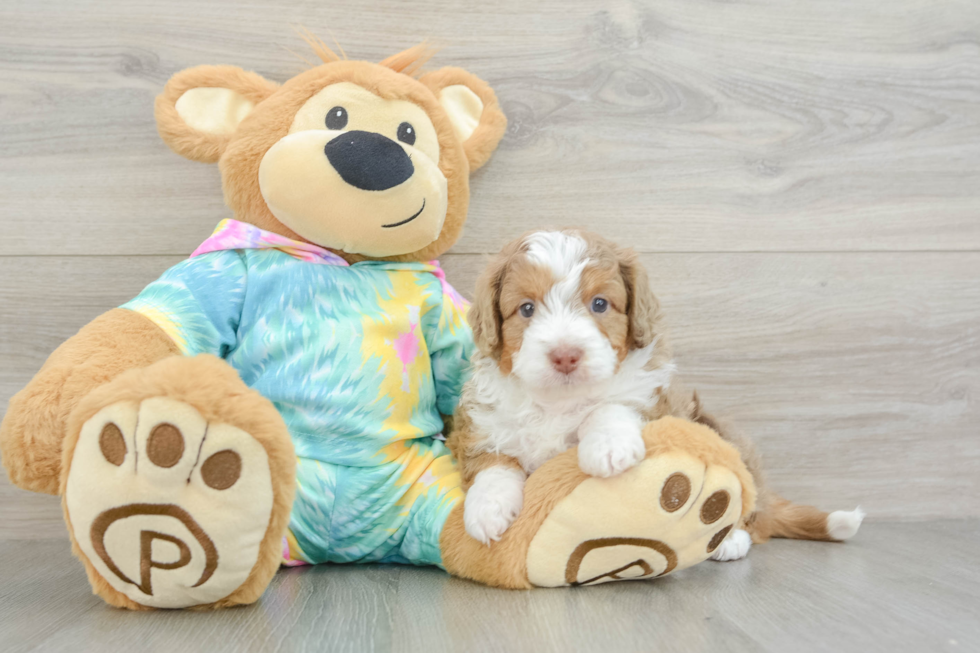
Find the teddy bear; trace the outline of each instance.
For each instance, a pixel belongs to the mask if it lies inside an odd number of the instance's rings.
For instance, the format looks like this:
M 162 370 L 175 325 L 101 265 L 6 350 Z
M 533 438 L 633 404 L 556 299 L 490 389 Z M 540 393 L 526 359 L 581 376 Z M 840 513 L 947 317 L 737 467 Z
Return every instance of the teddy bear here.
M 443 441 L 460 395 L 473 345 L 465 299 L 450 286 L 436 259 L 459 239 L 468 211 L 470 174 L 486 162 L 504 135 L 507 122 L 492 88 L 465 69 L 450 67 L 422 73 L 432 51 L 422 44 L 378 62 L 350 61 L 311 37 L 321 63 L 280 84 L 233 66 L 200 66 L 176 73 L 154 104 L 158 129 L 165 143 L 179 155 L 220 168 L 225 202 L 232 212 L 196 250 L 130 301 L 98 317 L 55 350 L 29 384 L 11 399 L 0 429 L 0 451 L 11 481 L 24 489 L 60 495 L 69 536 L 95 593 L 111 605 L 130 609 L 223 607 L 256 602 L 281 565 L 381 562 L 440 566 L 456 576 L 503 588 L 551 587 L 660 576 L 700 562 L 754 506 L 755 487 L 738 454 L 705 426 L 667 417 L 645 426 L 646 459 L 614 479 L 591 478 L 578 469 L 574 449 L 547 462 L 526 482 L 524 512 L 503 537 L 487 546 L 469 537 L 461 520 L 464 494 L 455 461 Z

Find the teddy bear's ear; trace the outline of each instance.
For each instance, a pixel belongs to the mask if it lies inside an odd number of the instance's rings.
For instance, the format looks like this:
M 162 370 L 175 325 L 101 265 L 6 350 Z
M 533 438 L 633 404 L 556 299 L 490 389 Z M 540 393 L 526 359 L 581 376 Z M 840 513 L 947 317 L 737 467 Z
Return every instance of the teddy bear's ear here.
M 207 163 L 217 162 L 241 121 L 262 101 L 273 93 L 279 86 L 255 73 L 230 66 L 200 66 L 178 72 L 168 82 L 155 103 L 155 115 L 159 133 L 169 147 L 186 158 Z
M 420 81 L 431 89 L 448 115 L 456 133 L 462 142 L 471 170 L 475 170 L 484 164 L 496 148 L 506 129 L 507 121 L 500 107 L 495 94 L 488 84 L 472 74 L 460 68 L 447 67 L 421 76 Z

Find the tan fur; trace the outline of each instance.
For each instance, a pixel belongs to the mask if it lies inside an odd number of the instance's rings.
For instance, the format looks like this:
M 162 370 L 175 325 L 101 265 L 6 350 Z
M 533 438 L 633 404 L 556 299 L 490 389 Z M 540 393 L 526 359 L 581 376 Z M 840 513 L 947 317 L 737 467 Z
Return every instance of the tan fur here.
M 471 172 L 481 168 L 496 149 L 506 130 L 507 123 L 494 92 L 488 84 L 471 73 L 456 67 L 446 67 L 439 70 L 422 76 L 419 81 L 429 87 L 438 95 L 439 91 L 448 86 L 461 84 L 466 86 L 480 98 L 484 106 L 484 114 L 476 130 L 464 143 L 464 149 Z
M 265 153 L 288 132 L 297 111 L 322 88 L 333 83 L 351 82 L 385 99 L 399 99 L 413 102 L 426 111 L 436 131 L 440 150 L 439 169 L 448 181 L 448 203 L 445 221 L 439 239 L 415 252 L 380 259 L 396 261 L 427 261 L 438 257 L 453 245 L 461 234 L 469 203 L 469 171 L 482 165 L 496 147 L 506 130 L 506 120 L 491 88 L 472 74 L 457 68 L 447 68 L 428 74 L 417 80 L 411 76 L 430 54 L 424 46 L 417 46 L 377 64 L 337 59 L 321 54 L 331 61 L 298 75 L 279 87 L 255 74 L 227 66 L 204 66 L 183 71 L 174 76 L 157 99 L 156 110 L 159 131 L 165 142 L 179 154 L 203 162 L 220 162 L 225 200 L 237 219 L 295 240 L 309 242 L 276 219 L 266 204 L 257 182 L 259 166 Z M 256 103 L 256 108 L 240 124 L 233 134 L 225 136 L 207 135 L 186 126 L 175 110 L 176 100 L 192 87 L 211 86 L 232 88 Z M 484 108 L 479 125 L 465 144 L 461 143 L 435 93 L 446 85 L 466 83 L 483 100 Z M 366 259 L 363 255 L 334 251 L 351 263 Z
M 589 478 L 578 466 L 577 450 L 570 450 L 550 460 L 528 477 L 524 491 L 524 508 L 518 518 L 498 541 L 488 547 L 467 535 L 463 519 L 464 502 L 459 502 L 448 518 L 440 538 L 443 565 L 451 574 L 497 587 L 512 589 L 526 589 L 532 587 L 527 578 L 527 550 L 533 537 L 556 504 L 567 496 L 583 481 Z
M 629 350 L 646 346 L 657 339 L 658 345 L 647 365 L 648 369 L 659 368 L 670 361 L 671 354 L 659 302 L 650 287 L 648 276 L 633 249 L 619 247 L 599 235 L 584 230 L 565 230 L 581 237 L 587 242 L 587 256 L 594 261 L 583 272 L 581 298 L 585 303 L 598 293 L 610 300 L 611 307 L 605 315 L 593 316 L 603 333 L 622 359 Z M 659 391 L 657 404 L 643 415 L 649 422 L 669 415 L 707 425 L 739 451 L 759 490 L 759 510 L 746 519 L 745 526 L 756 542 L 764 542 L 773 536 L 800 539 L 829 540 L 826 524 L 828 513 L 809 506 L 800 506 L 783 499 L 766 487 L 761 461 L 751 441 L 729 425 L 705 412 L 697 395 L 675 380 L 666 392 Z M 531 231 L 507 244 L 488 266 L 477 282 L 474 302 L 469 315 L 476 345 L 484 355 L 496 360 L 503 374 L 510 374 L 510 359 L 520 348 L 523 323 L 514 320 L 515 327 L 507 328 L 508 320 L 527 288 L 539 285 L 526 265 L 523 243 Z M 467 464 L 460 455 L 461 464 Z
M 554 282 L 551 271 L 530 264 L 524 257 L 511 257 L 501 288 L 498 304 L 501 318 L 500 335 L 502 343 L 499 359 L 500 369 L 506 374 L 510 373 L 513 362 L 513 357 L 519 350 L 523 341 L 523 334 L 530 321 L 519 313 L 520 306 L 530 300 L 535 303 L 540 302 Z
M 263 229 L 295 239 L 305 240 L 276 219 L 267 206 L 257 183 L 259 167 L 265 152 L 286 135 L 299 108 L 325 86 L 341 82 L 352 82 L 385 99 L 403 99 L 417 104 L 425 110 L 435 127 L 440 149 L 439 168 L 448 181 L 448 208 L 442 231 L 436 241 L 416 252 L 381 259 L 400 261 L 423 261 L 437 258 L 458 239 L 465 221 L 469 200 L 468 167 L 462 147 L 448 118 L 433 94 L 417 80 L 378 65 L 355 61 L 344 61 L 317 67 L 287 81 L 277 93 L 257 107 L 254 112 L 243 120 L 220 162 L 226 203 L 235 213 L 236 219 L 254 224 Z M 335 251 L 350 262 L 365 260 L 365 256 Z
M 239 220 L 295 240 L 305 240 L 276 219 L 261 196 L 257 172 L 264 153 L 288 132 L 298 109 L 327 84 L 350 81 L 383 98 L 408 100 L 423 108 L 433 124 L 439 145 L 439 168 L 448 181 L 447 216 L 438 239 L 417 251 L 384 260 L 429 261 L 446 251 L 460 236 L 469 206 L 469 171 L 482 165 L 503 135 L 507 122 L 491 89 L 475 76 L 452 67 L 414 79 L 433 52 L 422 44 L 377 63 L 343 61 L 319 40 L 313 49 L 327 62 L 293 78 L 280 87 L 254 73 L 230 66 L 201 66 L 174 74 L 156 101 L 155 112 L 160 136 L 175 152 L 194 160 L 220 165 L 226 202 Z M 243 587 L 210 608 L 252 602 L 261 594 L 281 560 L 280 539 L 288 521 L 293 489 L 294 461 L 290 439 L 274 406 L 245 386 L 231 367 L 219 360 L 205 357 L 185 359 L 168 336 L 147 318 L 127 310 L 117 309 L 99 317 L 56 350 L 28 386 L 12 398 L 0 429 L 0 449 L 11 480 L 22 488 L 55 494 L 66 477 L 81 424 L 108 402 L 164 395 L 193 405 L 206 419 L 227 422 L 247 431 L 264 445 L 273 467 L 274 510 L 256 567 Z M 230 88 L 256 105 L 230 135 L 212 135 L 190 128 L 177 113 L 176 102 L 191 88 Z M 479 125 L 464 145 L 435 93 L 448 84 L 466 84 L 481 98 L 484 108 Z M 113 605 L 141 608 L 113 589 L 85 562 L 94 591 Z M 366 257 L 335 252 L 352 263 Z
M 457 468 L 461 478 L 463 490 L 468 490 L 479 472 L 493 466 L 500 466 L 523 470 L 520 462 L 514 457 L 483 451 L 479 447 L 479 440 L 473 431 L 469 415 L 464 411 L 459 411 L 455 417 L 452 432 L 447 439 L 447 444 L 457 461 Z
M 297 27 L 296 32 L 307 44 L 320 59 L 322 63 L 332 63 L 338 61 L 347 59 L 346 54 L 336 41 L 334 42 L 341 51 L 341 55 L 337 54 L 318 37 L 305 27 Z M 311 68 L 315 65 L 311 63 Z
M 410 76 L 415 76 L 428 61 L 436 54 L 437 50 L 423 42 L 386 58 L 378 64 L 397 72 Z
M 659 333 L 661 328 L 661 316 L 659 302 L 650 289 L 647 273 L 639 262 L 637 255 L 632 249 L 623 248 L 618 250 L 618 261 L 620 270 L 624 280 L 629 298 L 629 305 L 627 310 L 629 317 L 629 336 L 632 341 L 632 347 L 641 348 L 650 344 Z
M 647 457 L 653 457 L 673 451 L 684 451 L 702 460 L 708 465 L 717 465 L 729 468 L 738 478 L 743 488 L 741 516 L 746 517 L 755 510 L 757 503 L 757 489 L 750 472 L 745 465 L 737 448 L 731 443 L 716 437 L 716 432 L 702 424 L 693 423 L 688 420 L 670 416 L 665 416 L 647 424 L 644 428 L 644 438 L 647 444 Z
M 503 247 L 499 254 L 492 258 L 476 281 L 475 297 L 468 313 L 467 318 L 472 330 L 475 346 L 486 356 L 499 361 L 503 345 L 501 332 L 503 323 L 503 317 L 500 306 L 500 299 L 504 277 L 511 260 L 521 250 L 521 239 L 516 239 Z
M 424 65 L 439 51 L 423 42 L 386 58 L 377 64 L 400 73 L 411 76 L 416 76 Z M 323 63 L 333 63 L 348 59 L 346 54 L 335 39 L 335 43 L 340 52 L 340 56 L 321 39 L 305 28 L 301 28 L 296 31 L 302 39 L 306 42 Z
M 293 446 L 285 423 L 272 403 L 243 383 L 234 369 L 222 360 L 207 354 L 194 357 L 172 356 L 144 368 L 132 369 L 90 392 L 70 414 L 62 456 L 60 486 L 64 513 L 75 556 L 83 561 L 94 592 L 112 605 L 132 609 L 146 609 L 113 588 L 101 577 L 77 545 L 64 496 L 74 450 L 83 424 L 105 406 L 124 401 L 138 402 L 153 397 L 166 397 L 192 405 L 207 421 L 230 424 L 247 432 L 265 448 L 269 461 L 274 499 L 271 519 L 261 546 L 258 560 L 245 583 L 227 597 L 211 604 L 196 607 L 196 609 L 211 609 L 255 602 L 262 593 L 281 563 L 282 555 L 281 541 L 287 527 L 294 493 L 296 461 Z
M 760 510 L 749 518 L 745 526 L 755 543 L 765 542 L 772 538 L 782 538 L 827 541 L 839 541 L 829 535 L 827 527 L 827 513 L 809 505 L 797 505 L 768 491 L 760 502 Z
M 556 505 L 567 496 L 581 483 L 590 477 L 579 469 L 577 449 L 570 449 L 550 460 L 528 477 L 524 491 L 524 510 L 502 537 L 488 547 L 468 536 L 463 521 L 464 502 L 458 503 L 448 518 L 440 540 L 444 566 L 451 574 L 493 586 L 510 589 L 526 589 L 532 587 L 527 577 L 527 551 L 534 536 Z M 686 452 L 699 458 L 709 465 L 714 464 L 727 467 L 735 473 L 743 486 L 742 515 L 747 515 L 754 509 L 756 498 L 751 476 L 742 463 L 737 450 L 731 445 L 720 440 L 707 427 L 676 418 L 666 417 L 645 426 L 643 433 L 649 458 L 676 451 Z
M 62 442 L 65 437 L 69 414 L 91 391 L 110 381 L 128 369 L 142 367 L 179 353 L 175 344 L 158 326 L 140 314 L 124 309 L 115 309 L 97 318 L 57 348 L 27 386 L 12 397 L 0 427 L 0 449 L 5 467 L 12 482 L 24 489 L 51 494 L 58 494 L 62 455 Z
M 161 94 L 156 98 L 154 108 L 158 130 L 162 139 L 174 151 L 184 157 L 204 163 L 216 163 L 232 139 L 233 134 L 221 135 L 207 134 L 187 126 L 177 112 L 175 107 L 177 100 L 189 90 L 196 88 L 221 87 L 236 91 L 257 105 L 273 93 L 279 86 L 255 73 L 232 66 L 209 66 L 205 65 L 187 69 L 177 73 L 169 80 Z
M 662 315 L 658 300 L 651 290 L 646 273 L 632 249 L 619 247 L 595 233 L 576 229 L 563 230 L 583 238 L 587 244 L 587 256 L 593 261 L 582 273 L 582 301 L 587 304 L 596 295 L 601 295 L 610 301 L 612 314 L 601 314 L 592 316 L 622 359 L 630 349 L 646 347 L 663 330 Z M 504 372 L 509 374 L 509 367 L 504 361 L 520 348 L 520 335 L 524 329 L 515 327 L 505 334 L 505 323 L 514 316 L 523 299 L 540 300 L 554 281 L 549 272 L 527 262 L 525 242 L 531 231 L 507 243 L 489 263 L 477 280 L 475 298 L 468 317 L 477 347 L 483 354 L 500 362 Z M 616 314 L 626 316 L 624 325 Z
M 772 538 L 782 538 L 833 541 L 827 530 L 828 513 L 811 506 L 795 504 L 781 497 L 769 487 L 766 481 L 761 458 L 752 441 L 727 421 L 716 418 L 704 410 L 697 392 L 692 392 L 677 381 L 662 397 L 652 415 L 671 414 L 703 424 L 711 428 L 738 449 L 758 488 L 758 504 L 755 513 L 747 517 L 743 526 L 750 534 L 754 543 L 763 543 Z
M 582 274 L 581 283 L 582 290 L 580 298 L 584 306 L 589 306 L 594 297 L 600 296 L 609 302 L 606 312 L 599 314 L 593 313 L 592 317 L 600 331 L 617 353 L 618 360 L 622 362 L 631 349 L 629 308 L 636 304 L 631 296 L 616 257 L 595 257 L 595 262 L 586 267 Z

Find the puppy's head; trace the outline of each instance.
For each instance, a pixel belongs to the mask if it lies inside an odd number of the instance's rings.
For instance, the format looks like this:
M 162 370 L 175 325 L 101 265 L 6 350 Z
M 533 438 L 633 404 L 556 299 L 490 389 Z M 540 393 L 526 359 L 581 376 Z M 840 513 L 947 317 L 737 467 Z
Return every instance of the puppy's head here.
M 469 316 L 476 344 L 483 354 L 496 360 L 503 374 L 512 374 L 532 388 L 585 386 L 609 380 L 630 351 L 651 345 L 658 332 L 659 306 L 633 250 L 621 248 L 596 235 L 578 230 L 532 232 L 506 245 L 477 281 L 476 295 Z

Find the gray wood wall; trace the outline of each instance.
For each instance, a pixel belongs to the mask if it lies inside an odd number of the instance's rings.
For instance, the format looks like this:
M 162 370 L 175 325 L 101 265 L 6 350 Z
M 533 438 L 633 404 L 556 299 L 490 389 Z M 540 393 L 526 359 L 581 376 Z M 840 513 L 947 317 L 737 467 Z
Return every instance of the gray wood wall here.
M 794 500 L 847 509 L 859 503 L 876 519 L 980 516 L 980 2 L 973 0 L 739 0 L 415 2 L 351 0 L 246 3 L 224 0 L 100 2 L 4 0 L 0 13 L 0 411 L 58 344 L 95 316 L 124 301 L 192 250 L 228 212 L 222 203 L 218 170 L 174 156 L 158 139 L 152 116 L 152 99 L 173 72 L 202 63 L 236 64 L 281 81 L 306 67 L 284 48 L 305 51 L 290 25 L 303 24 L 329 41 L 333 33 L 352 57 L 377 60 L 426 38 L 444 48 L 431 65 L 463 65 L 494 85 L 511 122 L 508 133 L 492 162 L 474 177 L 468 231 L 444 262 L 452 281 L 468 296 L 486 254 L 529 227 L 570 224 L 592 228 L 640 250 L 668 314 L 681 369 L 715 411 L 731 417 L 757 439 L 776 487 Z M 15 490 L 0 479 L 0 538 L 64 537 L 58 500 Z

